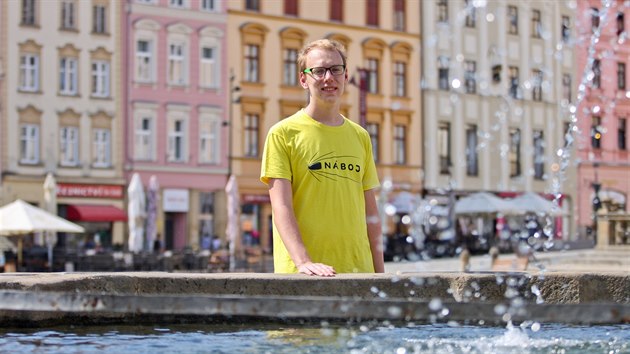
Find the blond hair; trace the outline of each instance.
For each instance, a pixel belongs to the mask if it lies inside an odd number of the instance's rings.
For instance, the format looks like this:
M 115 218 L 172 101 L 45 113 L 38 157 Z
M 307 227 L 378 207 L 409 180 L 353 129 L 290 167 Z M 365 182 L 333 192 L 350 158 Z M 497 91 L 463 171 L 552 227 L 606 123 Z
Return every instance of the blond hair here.
M 298 56 L 297 61 L 299 72 L 303 72 L 306 68 L 306 57 L 311 50 L 316 49 L 330 50 L 334 50 L 338 52 L 342 58 L 343 64 L 345 67 L 347 59 L 346 50 L 343 44 L 337 41 L 328 39 L 320 39 L 311 42 L 304 46 L 301 50 Z

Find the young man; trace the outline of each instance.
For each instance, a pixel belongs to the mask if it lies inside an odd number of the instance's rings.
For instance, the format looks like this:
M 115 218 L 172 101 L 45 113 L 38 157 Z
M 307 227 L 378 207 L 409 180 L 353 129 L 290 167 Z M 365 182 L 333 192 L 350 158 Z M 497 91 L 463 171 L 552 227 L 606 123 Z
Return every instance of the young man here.
M 374 189 L 380 185 L 373 159 L 370 137 L 365 129 L 340 114 L 341 97 L 348 82 L 345 48 L 338 42 L 324 39 L 315 41 L 305 46 L 298 56 L 298 63 L 301 86 L 309 92 L 309 102 L 307 107 L 274 125 L 268 132 L 262 157 L 261 181 L 268 185 L 273 212 L 274 236 L 274 267 L 276 273 L 299 273 L 322 276 L 333 276 L 337 273 L 366 272 L 384 272 L 380 222 Z

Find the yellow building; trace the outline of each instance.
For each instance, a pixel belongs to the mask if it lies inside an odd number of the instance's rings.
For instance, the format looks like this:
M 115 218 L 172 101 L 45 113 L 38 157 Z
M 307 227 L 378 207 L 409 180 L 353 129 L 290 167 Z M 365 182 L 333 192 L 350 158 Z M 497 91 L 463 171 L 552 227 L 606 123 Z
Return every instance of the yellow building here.
M 299 86 L 296 59 L 301 46 L 313 40 L 327 38 L 338 40 L 346 46 L 348 54 L 348 70 L 352 85 L 348 85 L 341 112 L 356 123 L 363 121 L 371 135 L 381 182 L 391 180 L 394 190 L 421 191 L 422 127 L 420 117 L 420 3 L 416 1 L 395 0 L 349 1 L 338 0 L 318 1 L 248 1 L 228 2 L 228 67 L 234 78 L 231 87 L 232 134 L 231 141 L 232 169 L 238 180 L 242 208 L 241 223 L 244 232 L 259 231 L 261 245 L 268 250 L 271 245 L 271 209 L 266 186 L 259 181 L 261 153 L 267 131 L 275 123 L 306 105 L 307 93 Z M 359 70 L 366 70 L 365 115 L 361 115 L 360 105 Z

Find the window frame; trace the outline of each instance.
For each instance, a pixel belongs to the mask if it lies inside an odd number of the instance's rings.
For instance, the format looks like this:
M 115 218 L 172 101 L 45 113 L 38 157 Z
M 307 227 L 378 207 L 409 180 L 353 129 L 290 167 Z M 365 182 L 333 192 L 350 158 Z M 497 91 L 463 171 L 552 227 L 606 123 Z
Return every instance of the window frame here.
M 393 132 L 394 154 L 394 164 L 399 165 L 405 165 L 407 162 L 407 137 L 406 133 L 407 127 L 403 124 L 395 124 L 393 128 Z
M 25 165 L 37 165 L 40 161 L 40 124 L 22 123 L 20 126 L 20 158 L 19 163 Z
M 472 177 L 477 177 L 479 174 L 479 155 L 477 150 L 478 140 L 477 130 L 478 131 L 477 125 L 473 124 L 469 124 L 466 129 L 466 146 L 465 150 L 466 162 L 466 172 L 467 176 Z
M 380 160 L 380 151 L 379 153 L 380 147 L 379 140 L 380 124 L 373 122 L 368 122 L 366 125 L 366 129 L 370 135 L 370 139 L 372 147 L 372 155 L 373 159 L 377 164 Z
M 448 23 L 449 18 L 448 13 L 448 4 L 447 0 L 437 0 L 436 4 L 437 10 L 437 22 L 440 23 Z
M 394 97 L 407 97 L 407 63 L 399 60 L 394 62 Z
M 202 114 L 199 119 L 199 148 L 198 155 L 199 153 L 198 162 L 204 164 L 220 164 L 220 135 L 221 123 L 219 117 L 214 114 Z M 207 127 L 207 131 L 203 129 Z
M 188 52 L 187 44 L 181 41 L 173 40 L 168 43 L 168 55 L 167 60 L 168 74 L 167 81 L 170 86 L 186 86 L 188 83 L 188 68 L 187 64 Z M 176 77 L 175 68 L 179 67 L 179 77 Z M 173 52 L 174 48 L 177 51 Z
M 621 62 L 617 62 L 617 89 L 620 90 L 626 90 L 626 64 Z
M 75 2 L 71 0 L 65 0 L 60 2 L 60 8 L 61 12 L 60 17 L 60 29 L 65 30 L 76 30 L 76 15 Z
M 39 92 L 39 71 L 40 55 L 33 53 L 20 53 L 20 61 L 19 90 L 25 92 Z M 32 85 L 26 86 L 26 82 L 32 82 Z
M 450 89 L 449 71 L 450 63 L 450 58 L 442 55 L 438 57 L 438 88 L 441 90 L 449 91 Z
M 147 114 L 144 112 L 137 112 L 137 122 L 134 133 L 134 160 L 139 161 L 151 161 L 155 159 L 154 142 L 156 127 L 155 127 L 157 120 L 153 114 Z M 143 123 L 148 123 L 148 127 Z
M 244 154 L 246 157 L 255 158 L 259 157 L 259 137 L 260 121 L 260 117 L 258 113 L 248 113 L 244 115 L 244 125 L 243 123 L 244 137 L 243 142 Z
M 92 33 L 97 34 L 108 34 L 108 7 L 103 4 L 94 4 L 92 8 L 93 13 L 92 14 L 92 19 L 93 23 L 92 28 Z
M 260 45 L 251 43 L 245 45 L 244 65 L 245 73 L 244 81 L 249 82 L 256 83 L 260 82 Z
M 617 146 L 618 150 L 623 151 L 627 151 L 627 121 L 629 121 L 625 118 L 619 118 L 618 121 L 617 138 L 618 142 Z
M 91 74 L 92 80 L 92 85 L 91 96 L 96 97 L 103 98 L 110 97 L 111 78 L 110 71 L 110 62 L 105 60 L 92 60 L 91 66 L 92 68 Z
M 508 5 L 507 10 L 507 14 L 508 34 L 517 35 L 518 35 L 519 31 L 518 30 L 518 7 L 517 7 L 513 5 Z
M 142 83 L 150 83 L 155 82 L 155 73 L 154 64 L 155 66 L 154 51 L 155 41 L 150 39 L 142 38 L 137 38 L 135 42 L 136 44 L 135 59 L 136 63 L 135 72 L 135 81 Z M 147 45 L 146 51 L 140 51 L 140 42 L 144 42 L 148 44 Z M 147 73 L 146 77 L 140 75 L 142 71 Z
M 186 141 L 188 141 L 187 136 L 187 123 L 184 117 L 177 116 L 168 119 L 167 146 L 167 156 L 168 162 L 177 163 L 183 163 L 187 161 L 187 150 Z
M 532 23 L 531 34 L 532 38 L 542 38 L 542 33 L 543 29 L 542 24 L 542 15 L 540 10 L 536 9 L 532 9 L 532 13 L 531 11 L 532 17 L 531 19 Z
M 112 166 L 111 153 L 111 141 L 112 135 L 110 129 L 100 128 L 95 128 L 91 131 L 93 132 L 92 151 L 92 167 L 97 168 L 108 168 Z
M 439 167 L 439 171 L 441 175 L 450 175 L 451 173 L 450 169 L 452 165 L 451 130 L 451 126 L 450 122 L 439 122 L 438 128 L 437 143 L 438 159 Z
M 513 178 L 521 176 L 522 172 L 521 157 L 521 145 L 522 137 L 520 128 L 510 128 L 509 135 L 509 151 L 510 173 L 510 177 Z
M 338 22 L 343 23 L 344 19 L 344 13 L 343 9 L 344 5 L 344 0 L 330 0 L 329 3 L 329 17 L 331 21 L 335 21 Z
M 477 90 L 476 79 L 476 61 L 472 60 L 467 60 L 464 62 L 465 70 L 464 74 L 465 82 L 465 89 L 466 93 L 471 94 L 476 94 Z
M 60 166 L 69 167 L 75 167 L 79 166 L 80 160 L 79 154 L 80 140 L 80 132 L 78 126 L 70 125 L 59 127 L 59 162 Z
M 542 70 L 537 69 L 533 69 L 532 72 L 532 100 L 534 101 L 541 102 L 543 97 L 543 74 Z
M 544 180 L 545 168 L 544 170 L 545 165 L 544 132 L 541 130 L 534 130 L 532 135 L 533 137 L 534 159 L 533 160 L 534 174 L 533 176 L 535 180 Z
M 62 56 L 59 60 L 59 84 L 58 91 L 60 95 L 69 96 L 76 96 L 78 93 L 78 77 L 79 71 L 78 64 L 78 60 L 76 57 L 66 56 Z
M 370 57 L 366 59 L 366 86 L 368 94 L 379 94 L 380 92 L 379 72 L 380 60 L 374 57 Z
M 297 64 L 298 50 L 294 48 L 283 48 L 283 76 L 282 81 L 283 85 L 290 86 L 297 86 L 299 85 Z
M 37 0 L 21 0 L 21 9 L 20 26 L 38 26 L 38 15 Z

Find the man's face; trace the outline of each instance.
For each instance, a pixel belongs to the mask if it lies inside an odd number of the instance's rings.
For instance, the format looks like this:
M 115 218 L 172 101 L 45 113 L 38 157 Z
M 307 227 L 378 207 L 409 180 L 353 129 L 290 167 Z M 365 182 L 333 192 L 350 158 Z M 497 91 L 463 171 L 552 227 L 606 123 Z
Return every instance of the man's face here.
M 306 69 L 321 68 L 327 68 L 322 75 L 318 72 L 323 69 L 317 69 L 309 73 L 300 72 L 300 83 L 302 87 L 309 90 L 311 99 L 329 102 L 333 102 L 339 99 L 344 91 L 348 78 L 346 69 L 340 75 L 340 67 L 334 67 L 343 65 L 343 60 L 340 54 L 335 50 L 315 49 L 311 50 L 307 55 L 306 60 Z

